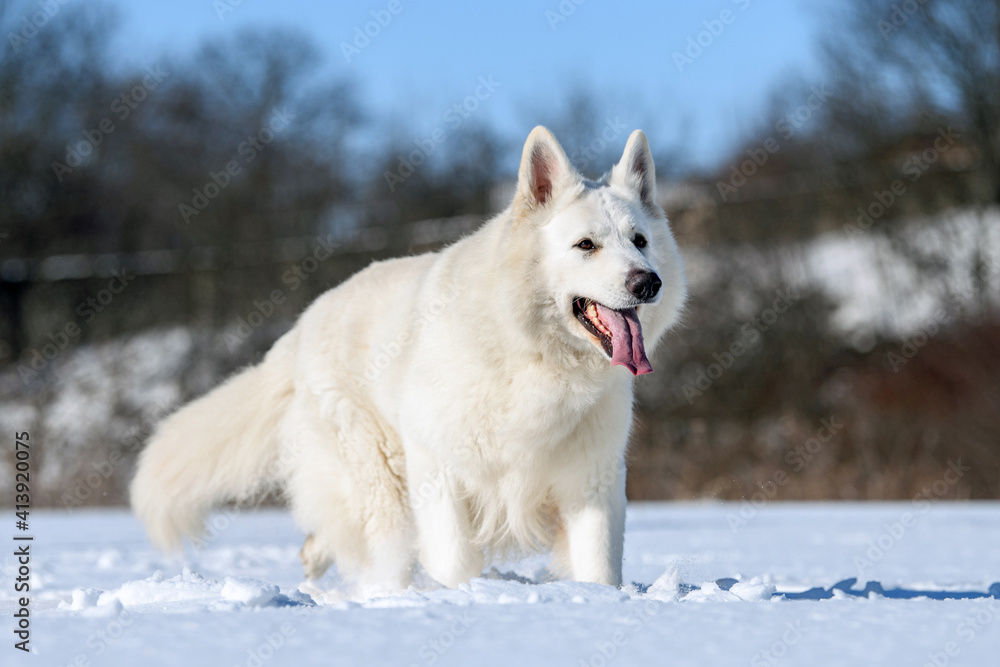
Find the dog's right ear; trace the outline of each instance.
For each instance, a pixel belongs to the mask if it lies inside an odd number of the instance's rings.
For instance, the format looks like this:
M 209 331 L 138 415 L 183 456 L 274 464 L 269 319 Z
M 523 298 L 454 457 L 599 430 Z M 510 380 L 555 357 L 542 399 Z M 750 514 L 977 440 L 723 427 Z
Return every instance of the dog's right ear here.
M 558 198 L 565 189 L 580 182 L 580 176 L 572 166 L 560 144 L 549 130 L 542 126 L 537 126 L 530 133 L 524 146 L 519 172 L 517 190 L 514 202 L 514 210 L 520 213 L 528 213 L 539 209 Z

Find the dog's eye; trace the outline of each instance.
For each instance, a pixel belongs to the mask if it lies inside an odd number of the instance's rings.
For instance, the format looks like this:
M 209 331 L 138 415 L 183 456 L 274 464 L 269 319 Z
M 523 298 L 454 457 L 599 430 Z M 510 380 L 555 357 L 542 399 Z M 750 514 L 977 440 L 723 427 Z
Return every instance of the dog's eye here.
M 635 246 L 641 249 L 647 247 L 647 241 L 645 237 L 641 234 L 637 234 L 633 241 Z
M 596 248 L 595 244 L 589 239 L 584 239 L 575 245 L 576 247 L 582 250 L 586 251 L 590 251 Z

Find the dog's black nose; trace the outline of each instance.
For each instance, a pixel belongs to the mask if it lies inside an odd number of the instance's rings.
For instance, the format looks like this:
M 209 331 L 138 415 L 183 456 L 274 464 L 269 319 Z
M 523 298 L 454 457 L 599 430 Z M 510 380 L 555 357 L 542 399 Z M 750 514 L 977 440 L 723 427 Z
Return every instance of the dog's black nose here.
M 626 281 L 626 286 L 630 293 L 643 301 L 648 301 L 653 299 L 658 293 L 663 283 L 655 272 L 636 270 L 631 271 Z

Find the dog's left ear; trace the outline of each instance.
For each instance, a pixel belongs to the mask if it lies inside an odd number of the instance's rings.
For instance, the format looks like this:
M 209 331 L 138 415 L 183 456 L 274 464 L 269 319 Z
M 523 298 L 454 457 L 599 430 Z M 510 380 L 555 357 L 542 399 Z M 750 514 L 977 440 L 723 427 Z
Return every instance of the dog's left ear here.
M 635 193 L 644 205 L 653 206 L 656 200 L 655 169 L 654 164 L 646 136 L 641 130 L 634 130 L 630 136 L 621 159 L 614 167 L 611 175 L 610 182 L 629 189 Z
M 530 133 L 524 146 L 518 177 L 518 182 L 514 205 L 515 210 L 530 212 L 541 208 L 558 198 L 566 188 L 572 187 L 580 182 L 580 177 L 569 161 L 563 149 L 552 133 L 544 126 L 537 126 Z

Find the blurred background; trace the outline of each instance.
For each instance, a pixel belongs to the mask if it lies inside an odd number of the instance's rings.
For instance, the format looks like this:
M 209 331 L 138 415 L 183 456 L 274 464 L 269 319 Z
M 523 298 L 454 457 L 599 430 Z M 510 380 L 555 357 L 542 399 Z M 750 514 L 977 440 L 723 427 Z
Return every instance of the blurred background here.
M 631 499 L 709 498 L 730 500 L 998 498 L 1000 488 L 1000 4 L 982 0 L 912 0 L 637 2 L 558 0 L 482 5 L 383 0 L 346 3 L 185 0 L 168 3 L 5 0 L 0 6 L 0 421 L 3 433 L 28 430 L 35 444 L 34 502 L 61 507 L 124 503 L 136 455 L 158 419 L 262 355 L 316 296 L 378 258 L 432 250 L 472 230 L 510 202 L 523 139 L 535 124 L 551 127 L 582 174 L 597 177 L 616 161 L 632 128 L 645 129 L 657 159 L 658 198 L 670 217 L 690 274 L 691 299 L 683 323 L 659 347 L 654 374 L 641 380 L 627 483 Z M 12 454 L 0 461 L 2 502 L 12 499 Z M 940 486 L 949 468 L 958 483 Z

